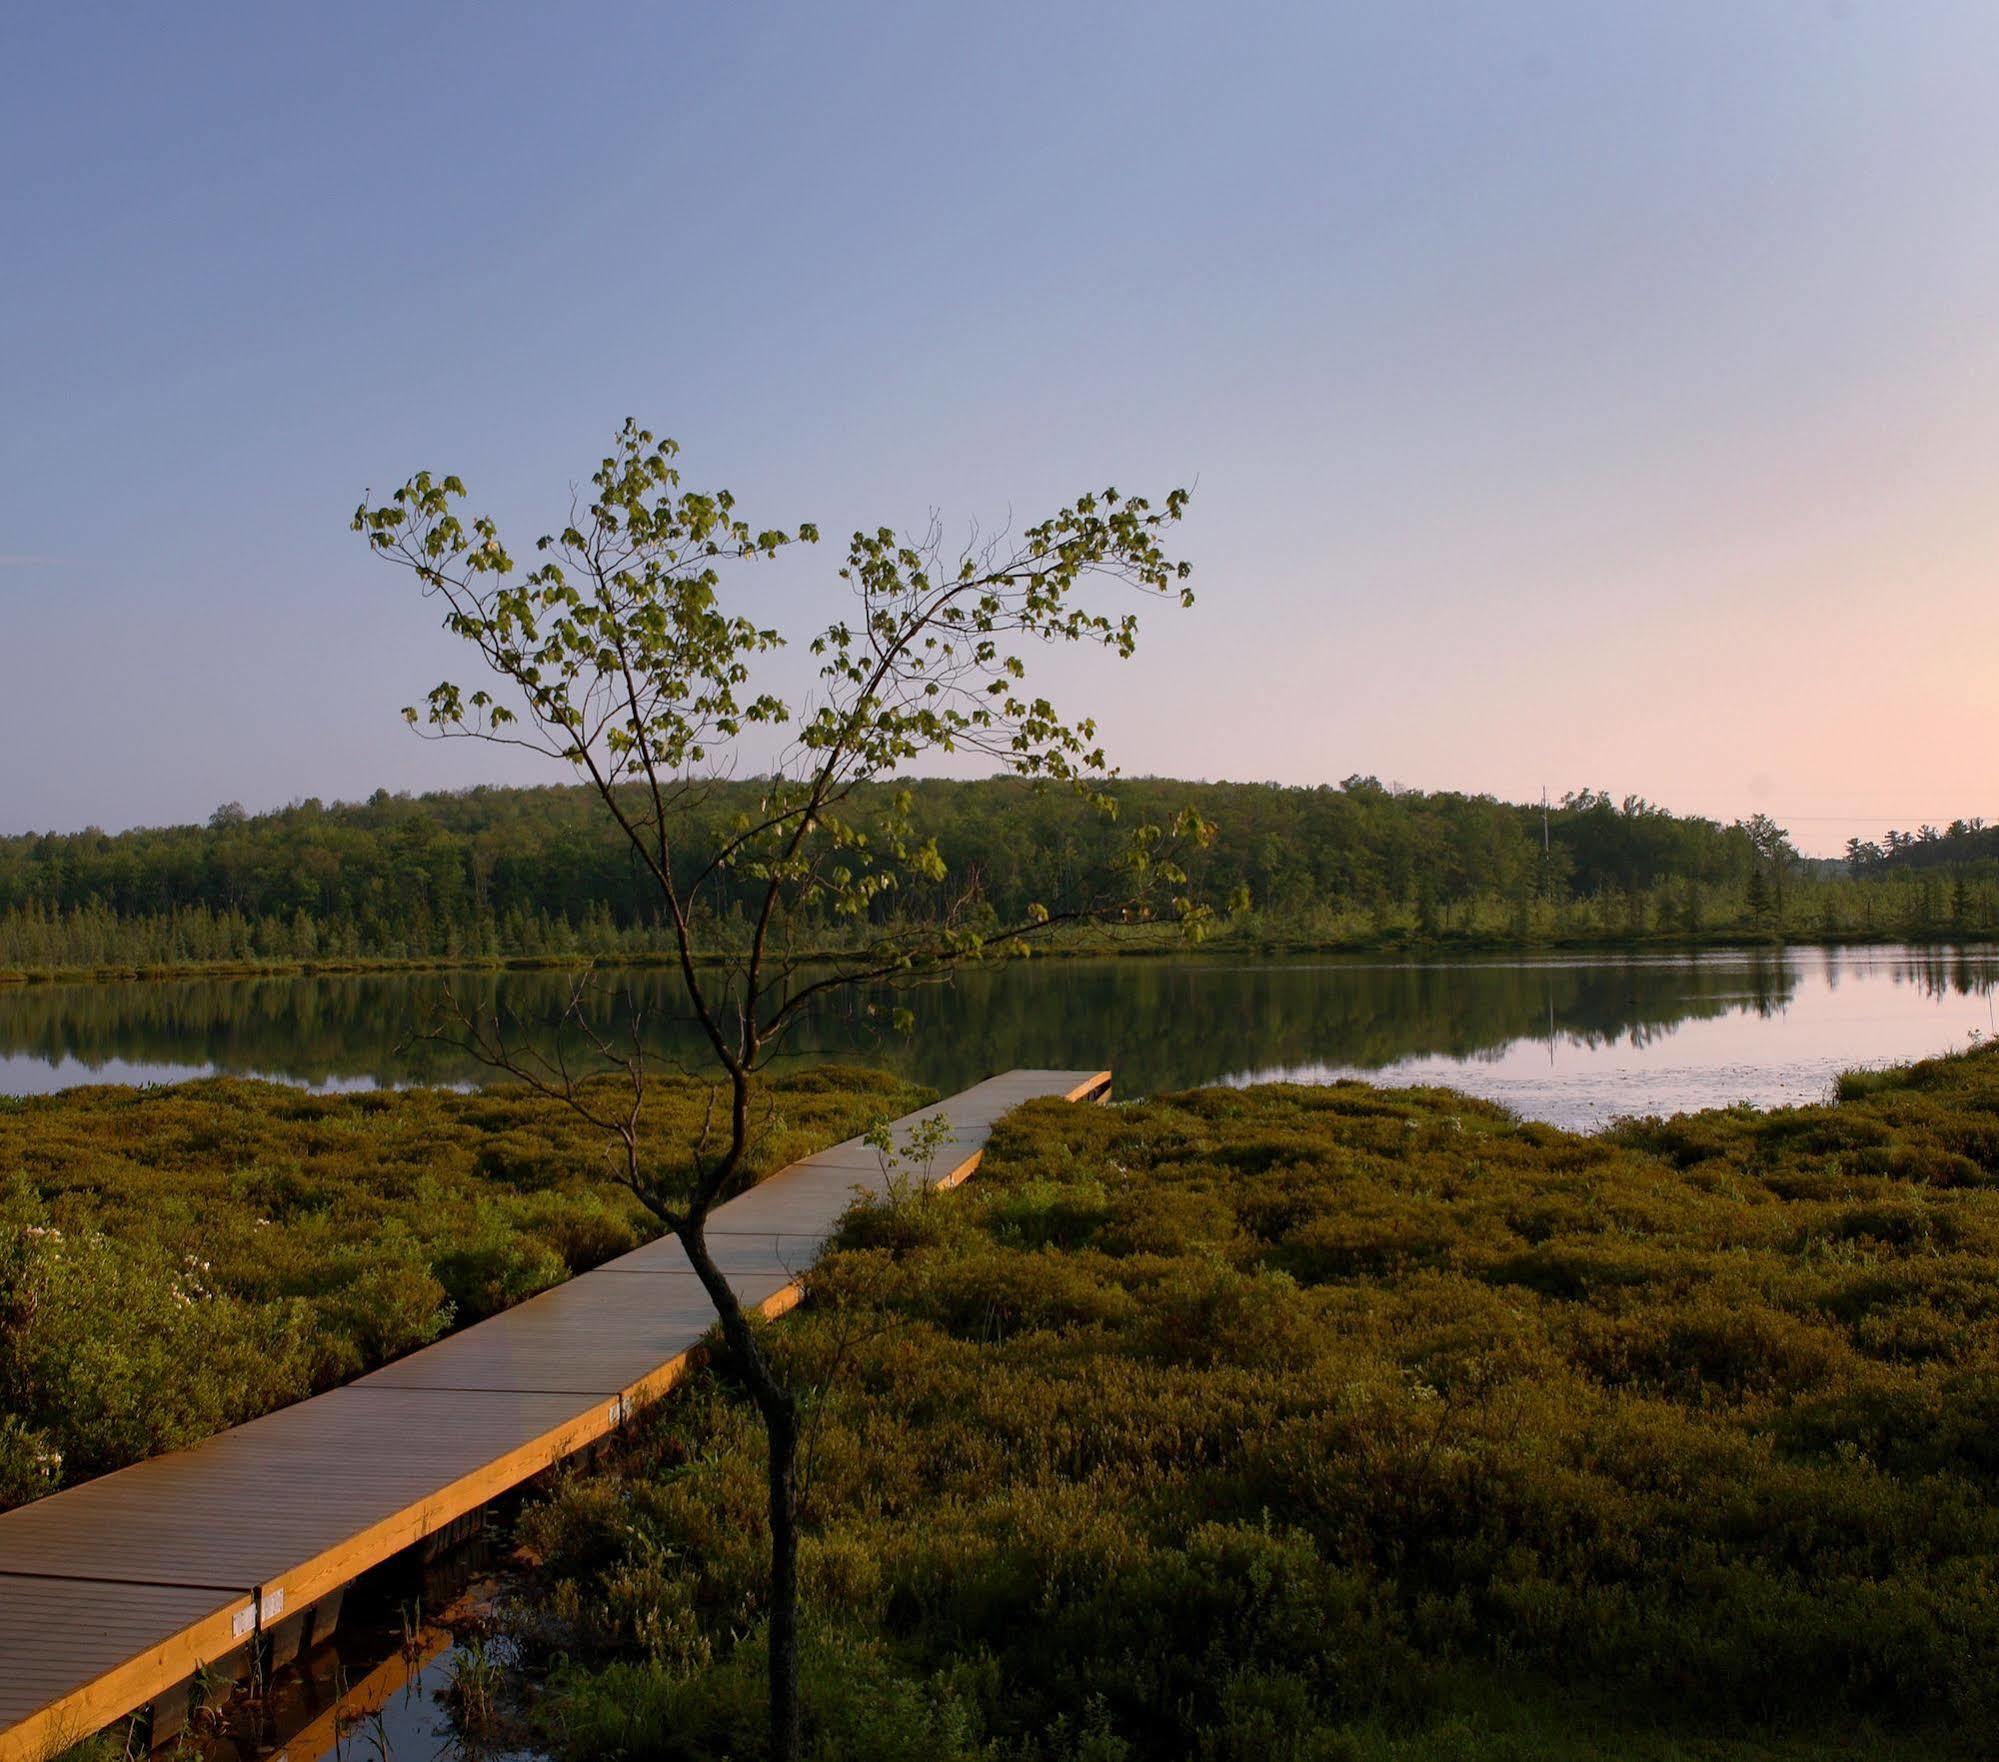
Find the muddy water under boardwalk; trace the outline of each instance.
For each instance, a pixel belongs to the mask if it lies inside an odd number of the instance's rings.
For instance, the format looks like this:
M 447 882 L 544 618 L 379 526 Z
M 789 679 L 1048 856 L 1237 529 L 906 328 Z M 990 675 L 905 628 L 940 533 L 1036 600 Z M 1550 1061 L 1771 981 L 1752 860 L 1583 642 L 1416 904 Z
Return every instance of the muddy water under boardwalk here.
M 507 1584 L 490 1531 L 429 1562 L 404 1561 L 385 1566 L 349 1590 L 343 1619 L 334 1637 L 275 1673 L 260 1692 L 240 1687 L 194 1723 L 183 1744 L 206 1762 L 472 1762 L 540 1762 L 540 1753 L 519 1739 L 510 1703 L 487 1705 L 475 1698 L 470 1719 L 459 1716 L 467 1684 L 480 1683 L 506 1659 L 490 1636 L 490 1617 Z

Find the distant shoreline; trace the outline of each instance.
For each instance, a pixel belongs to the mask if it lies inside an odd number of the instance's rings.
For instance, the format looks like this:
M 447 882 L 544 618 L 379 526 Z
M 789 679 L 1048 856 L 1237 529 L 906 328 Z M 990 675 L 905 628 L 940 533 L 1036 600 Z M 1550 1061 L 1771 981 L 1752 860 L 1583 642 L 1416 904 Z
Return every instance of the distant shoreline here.
M 1573 934 L 1520 939 L 1486 933 L 1448 933 L 1426 937 L 1404 932 L 1345 939 L 1232 935 L 1225 931 L 1197 943 L 1162 933 L 1068 940 L 1033 946 L 1031 958 L 1073 960 L 1227 956 L 1278 959 L 1318 955 L 1398 955 L 1424 959 L 1470 954 L 1533 956 L 1567 952 L 1634 953 L 1676 951 L 1903 946 L 1940 949 L 1994 946 L 1990 934 L 1937 933 L 1921 935 L 1899 930 L 1757 934 L 1736 930 L 1607 935 Z M 102 965 L 0 970 L 0 988 L 232 979 L 399 976 L 444 972 L 577 971 L 585 968 L 652 969 L 677 965 L 670 952 L 301 959 Z M 733 957 L 726 951 L 696 957 L 699 965 L 718 965 Z M 994 964 L 1021 957 L 994 956 Z

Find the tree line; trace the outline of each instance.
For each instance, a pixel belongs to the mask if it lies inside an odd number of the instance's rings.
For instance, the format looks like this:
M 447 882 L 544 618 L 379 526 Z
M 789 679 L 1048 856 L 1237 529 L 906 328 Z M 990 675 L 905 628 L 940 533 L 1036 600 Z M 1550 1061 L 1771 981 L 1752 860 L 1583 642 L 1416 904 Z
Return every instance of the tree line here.
M 1460 793 L 1402 790 L 1360 775 L 1322 788 L 1126 778 L 1115 785 L 1124 821 L 1163 819 L 1190 805 L 1216 829 L 1212 844 L 1187 856 L 1190 889 L 1222 911 L 1219 935 L 1253 943 L 1328 947 L 1593 942 L 1660 937 L 1982 935 L 1999 930 L 1999 831 L 1976 820 L 1850 848 L 1846 863 L 1802 859 L 1783 828 L 1761 816 L 1732 824 L 1670 812 L 1642 799 L 1581 789 L 1544 806 Z M 630 850 L 579 788 L 491 788 L 330 804 L 310 799 L 257 816 L 229 803 L 200 825 L 0 837 L 0 968 L 649 956 L 667 945 L 633 881 Z M 903 797 L 913 837 L 935 841 L 942 862 L 934 878 L 912 877 L 871 904 L 867 924 L 801 922 L 795 935 L 832 941 L 966 909 L 1003 921 L 1101 889 L 1122 848 L 1116 827 L 1072 791 L 995 778 L 923 781 L 862 793 L 852 815 L 861 829 Z M 708 787 L 683 861 L 695 866 L 760 799 L 752 779 Z M 749 882 L 710 894 L 715 934 L 725 943 L 748 898 Z
M 1999 826 L 1988 825 L 1982 816 L 1954 820 L 1944 829 L 1928 823 L 1911 833 L 1891 828 L 1880 842 L 1850 838 L 1845 847 L 1847 864 L 1854 873 L 1862 873 L 1894 867 L 1946 867 L 1957 869 L 1977 865 L 1999 868 Z

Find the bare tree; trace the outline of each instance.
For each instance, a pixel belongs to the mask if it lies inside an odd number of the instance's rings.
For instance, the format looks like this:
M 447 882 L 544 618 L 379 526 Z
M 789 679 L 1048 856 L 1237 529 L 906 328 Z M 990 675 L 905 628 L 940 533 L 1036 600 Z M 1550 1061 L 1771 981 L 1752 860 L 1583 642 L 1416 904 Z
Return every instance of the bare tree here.
M 1159 506 L 1109 490 L 1079 499 L 1017 535 L 982 538 L 947 556 L 940 526 L 911 541 L 886 528 L 853 535 L 842 570 L 847 611 L 811 638 L 818 684 L 796 704 L 758 688 L 752 670 L 783 638 L 723 608 L 723 572 L 818 538 L 815 528 L 751 529 L 728 494 L 683 489 L 674 446 L 627 422 L 559 532 L 538 539 L 539 565 L 520 573 L 490 518 L 460 519 L 461 480 L 422 472 L 352 521 L 378 555 L 411 569 L 489 675 L 471 692 L 446 681 L 404 714 L 422 733 L 527 748 L 568 766 L 592 788 L 630 847 L 640 888 L 666 927 L 681 991 L 715 1083 L 712 1125 L 693 1146 L 652 1147 L 644 1134 L 647 1058 L 641 1035 L 614 1047 L 597 1034 L 579 985 L 567 1014 L 597 1069 L 623 1073 L 621 1088 L 588 1083 L 566 1056 L 516 1047 L 498 1026 L 465 1018 L 481 1055 L 571 1107 L 617 1146 L 621 1178 L 683 1246 L 767 1435 L 771 1576 L 768 1623 L 771 1755 L 786 1762 L 798 1753 L 798 1398 L 773 1367 L 705 1239 L 711 1209 L 741 1181 L 753 1142 L 755 1080 L 807 1012 L 865 987 L 914 985 L 999 953 L 1020 951 L 1061 924 L 1159 914 L 1196 929 L 1203 918 L 1172 855 L 1179 841 L 1208 835 L 1196 818 L 1125 829 L 1115 885 L 1092 896 L 1032 905 L 1011 922 L 997 922 L 973 878 L 913 923 L 887 910 L 899 886 L 945 881 L 946 859 L 916 828 L 908 795 L 882 785 L 939 753 L 982 753 L 1003 771 L 1077 789 L 1115 816 L 1093 721 L 1066 717 L 1027 686 L 1027 654 L 1046 644 L 1091 644 L 1128 658 L 1138 636 L 1135 610 L 1098 603 L 1103 589 L 1191 604 L 1187 565 L 1162 548 L 1188 497 L 1177 489 Z M 717 823 L 716 780 L 766 746 L 751 809 Z M 724 894 L 744 909 L 747 930 L 720 947 L 711 932 Z

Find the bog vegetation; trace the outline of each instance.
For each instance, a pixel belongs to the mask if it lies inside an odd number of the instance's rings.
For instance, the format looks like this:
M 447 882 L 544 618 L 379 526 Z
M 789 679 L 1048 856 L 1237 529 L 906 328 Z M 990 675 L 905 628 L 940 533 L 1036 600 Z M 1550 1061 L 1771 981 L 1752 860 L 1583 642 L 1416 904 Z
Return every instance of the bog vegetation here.
M 1451 1093 L 1344 1086 L 1191 1092 L 1101 1111 L 1042 1105 L 1003 1125 L 977 1181 L 951 1195 L 857 1213 L 804 1305 L 763 1337 L 810 1399 L 805 1479 L 808 1731 L 822 1758 L 1343 1757 L 1769 1758 L 1976 1755 L 1999 1706 L 1999 1048 L 1849 1079 L 1822 1107 L 1713 1111 L 1575 1137 Z M 152 1092 L 106 1088 L 0 1105 L 0 1468 L 9 1501 L 201 1436 L 522 1297 L 635 1241 L 641 1220 L 569 1114 L 514 1093 L 325 1095 L 219 1080 Z M 539 1684 L 531 1716 L 561 1754 L 691 1758 L 753 1753 L 761 1728 L 762 1430 L 720 1374 L 657 1409 L 618 1462 L 565 1478 L 520 1529 L 531 1564 L 510 1623 Z M 888 1079 L 842 1069 L 772 1083 L 760 1156 L 767 1167 L 919 1099 Z
M 159 1089 L 89 1088 L 0 1105 L 0 1508 L 200 1438 L 350 1377 L 621 1252 L 657 1231 L 606 1162 L 601 1138 L 559 1105 L 513 1088 L 316 1095 L 257 1081 L 212 1080 Z M 843 1069 L 774 1078 L 759 1093 L 752 1176 L 921 1104 L 928 1094 L 874 1073 Z M 656 1083 L 654 1153 L 669 1158 L 703 1129 L 708 1087 L 662 1076 Z
M 1852 848 L 1847 863 L 1806 862 L 1768 820 L 1729 826 L 1586 790 L 1565 796 L 1544 821 L 1538 804 L 1391 789 L 1359 776 L 1334 789 L 1128 780 L 1117 786 L 1125 822 L 1165 821 L 1189 805 L 1220 830 L 1187 864 L 1193 896 L 1236 905 L 1221 933 L 1240 942 L 1334 948 L 1433 943 L 1496 945 L 1717 937 L 1939 937 L 1999 931 L 1999 860 L 1992 831 L 1973 821 Z M 668 937 L 640 908 L 628 851 L 582 791 L 490 789 L 326 807 L 314 800 L 259 817 L 225 806 L 205 826 L 0 838 L 0 970 L 18 973 L 214 964 L 567 959 L 583 953 L 644 958 L 666 949 Z M 1119 853 L 1118 833 L 1072 796 L 1000 778 L 910 783 L 914 836 L 936 838 L 948 868 L 940 879 L 882 895 L 869 928 L 927 920 L 976 884 L 995 923 L 1101 890 Z M 761 787 L 747 782 L 711 791 L 712 846 Z M 718 948 L 746 929 L 726 896 L 703 935 Z M 853 931 L 804 924 L 830 945 Z M 684 858 L 698 868 L 706 853 L 693 837 Z
M 805 1499 L 810 1753 L 827 1758 L 1722 1758 L 1981 1754 L 1999 1699 L 1999 1050 L 1847 1079 L 1827 1105 L 1768 1114 L 1724 1109 L 1575 1137 L 1450 1093 L 1341 1086 L 1185 1093 L 1103 1111 L 1039 1105 L 1002 1127 L 977 1181 L 951 1195 L 859 1213 L 770 1348 L 815 1397 Z M 619 1464 L 570 1478 L 523 1523 L 534 1568 L 512 1626 L 547 1676 L 534 1716 L 563 1755 L 697 1758 L 754 1753 L 760 1721 L 761 1441 L 753 1415 L 718 1376 L 661 1408 Z

